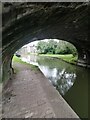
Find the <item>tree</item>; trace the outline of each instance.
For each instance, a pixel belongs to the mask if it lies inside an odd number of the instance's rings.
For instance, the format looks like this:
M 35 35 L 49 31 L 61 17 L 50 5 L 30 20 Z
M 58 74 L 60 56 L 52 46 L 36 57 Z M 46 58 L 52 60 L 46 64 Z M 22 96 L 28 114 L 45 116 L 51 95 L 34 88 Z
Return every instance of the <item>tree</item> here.
M 53 40 L 50 40 L 48 43 L 48 53 L 56 54 L 55 53 L 57 45 L 57 42 Z
M 47 52 L 47 42 L 41 41 L 39 42 L 38 43 L 37 47 L 38 53 L 41 53 L 46 54 Z
M 38 52 L 38 53 L 47 54 L 47 53 L 50 54 L 73 54 L 73 56 L 77 55 L 77 50 L 76 49 L 72 44 L 65 41 L 61 41 L 57 42 L 51 39 L 52 40 L 47 41 L 49 42 L 42 41 L 38 42 L 37 48 Z

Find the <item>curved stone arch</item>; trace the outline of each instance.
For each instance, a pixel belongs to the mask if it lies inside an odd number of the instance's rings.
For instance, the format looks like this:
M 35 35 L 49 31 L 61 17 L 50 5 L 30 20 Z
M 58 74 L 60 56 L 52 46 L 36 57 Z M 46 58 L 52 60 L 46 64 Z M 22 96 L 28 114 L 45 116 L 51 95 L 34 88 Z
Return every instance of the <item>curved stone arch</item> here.
M 88 57 L 87 60 L 84 60 L 82 56 L 80 54 L 80 61 L 78 61 L 80 64 L 81 65 L 89 66 L 90 64 L 90 57 L 89 59 L 90 53 L 90 43 L 88 39 L 88 19 L 87 21 L 88 14 L 88 10 L 89 4 L 85 3 L 69 3 L 68 5 L 65 3 L 29 3 L 29 5 L 25 4 L 15 3 L 17 4 L 14 3 L 7 5 L 7 7 L 3 5 L 3 42 L 2 40 L 3 49 L 2 53 L 3 71 L 4 75 L 2 76 L 8 76 L 9 79 L 8 71 L 10 71 L 11 59 L 16 50 L 17 50 L 27 43 L 30 42 L 37 40 L 48 39 L 56 39 L 65 40 L 71 43 L 77 48 L 78 52 L 85 54 L 82 52 L 79 52 L 85 50 L 86 53 Z M 82 58 L 83 60 L 83 61 L 81 60 Z

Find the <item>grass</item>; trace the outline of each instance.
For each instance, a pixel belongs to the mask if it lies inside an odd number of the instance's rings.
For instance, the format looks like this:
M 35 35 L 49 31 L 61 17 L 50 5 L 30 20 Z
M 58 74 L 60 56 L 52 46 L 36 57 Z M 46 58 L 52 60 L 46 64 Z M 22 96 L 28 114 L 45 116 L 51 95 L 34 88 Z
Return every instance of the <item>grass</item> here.
M 59 58 L 67 62 L 72 64 L 76 64 L 77 58 L 77 56 L 74 57 L 72 54 L 61 55 L 57 54 L 39 54 L 39 56 L 41 56 L 54 57 Z
M 26 54 L 31 55 L 37 55 L 37 53 L 33 53 L 29 52 Z
M 24 63 L 26 62 L 20 61 L 22 60 L 18 57 L 14 55 L 13 59 L 11 60 L 14 62 Z
M 29 65 L 32 70 L 38 70 L 38 67 L 34 65 L 32 65 L 23 61 L 18 57 L 14 55 L 13 59 L 12 60 L 13 62 L 17 62 L 22 64 Z

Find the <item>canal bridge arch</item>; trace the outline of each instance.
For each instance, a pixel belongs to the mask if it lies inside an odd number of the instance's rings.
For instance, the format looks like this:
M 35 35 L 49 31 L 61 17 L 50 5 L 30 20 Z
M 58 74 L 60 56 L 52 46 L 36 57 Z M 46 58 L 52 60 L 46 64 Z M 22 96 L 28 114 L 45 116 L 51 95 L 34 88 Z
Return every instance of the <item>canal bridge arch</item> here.
M 81 65 L 82 66 L 90 67 L 90 42 L 88 39 L 88 13 L 89 3 L 86 2 L 82 3 L 46 3 L 32 3 L 28 2 L 30 3 L 2 3 L 2 29 L 2 54 L 3 74 L 3 80 L 5 80 L 9 79 L 12 73 L 11 64 L 12 58 L 14 53 L 20 48 L 24 45 L 28 43 L 36 40 L 49 39 L 56 39 L 65 40 L 72 43 L 76 48 L 78 52 L 78 60 L 77 64 Z

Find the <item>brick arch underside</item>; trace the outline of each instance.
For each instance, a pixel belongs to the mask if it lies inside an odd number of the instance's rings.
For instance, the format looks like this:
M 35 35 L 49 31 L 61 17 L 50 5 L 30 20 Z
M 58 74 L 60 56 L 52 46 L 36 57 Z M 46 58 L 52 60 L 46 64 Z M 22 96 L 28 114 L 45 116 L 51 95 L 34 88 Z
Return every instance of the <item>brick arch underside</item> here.
M 88 39 L 88 10 L 89 4 L 80 3 L 78 4 L 72 3 L 68 4 L 62 3 L 64 4 L 58 3 L 39 3 L 19 4 L 20 3 L 15 4 L 14 3 L 6 6 L 5 7 L 3 3 L 3 38 L 2 43 L 3 47 L 2 54 L 3 77 L 3 81 L 8 80 L 12 74 L 12 68 L 11 63 L 13 55 L 16 51 L 24 45 L 31 42 L 36 40 L 51 39 L 57 39 L 67 41 L 73 44 L 76 48 L 78 52 L 78 64 L 82 66 L 90 67 L 90 43 Z M 86 59 L 84 59 L 84 55 L 86 55 Z

